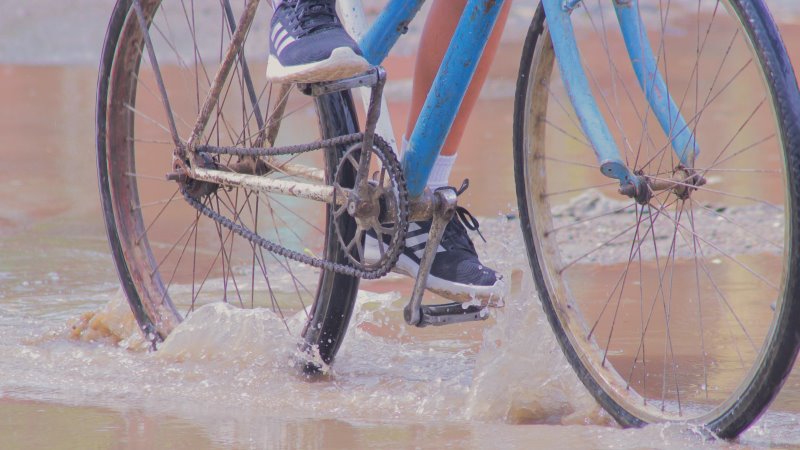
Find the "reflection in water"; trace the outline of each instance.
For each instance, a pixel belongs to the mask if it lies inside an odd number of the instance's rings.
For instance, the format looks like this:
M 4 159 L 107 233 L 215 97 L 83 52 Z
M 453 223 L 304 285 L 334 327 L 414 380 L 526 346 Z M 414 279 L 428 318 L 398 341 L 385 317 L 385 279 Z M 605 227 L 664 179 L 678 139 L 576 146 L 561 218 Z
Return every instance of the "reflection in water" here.
M 749 279 L 742 268 L 720 262 L 709 267 L 709 276 L 716 283 L 703 282 L 697 297 L 713 300 L 701 306 L 703 323 L 699 323 L 697 298 L 676 297 L 665 311 L 657 302 L 645 306 L 646 326 L 640 316 L 626 315 L 610 320 L 610 313 L 601 312 L 606 303 L 595 294 L 608 289 L 602 280 L 615 279 L 624 269 L 624 264 L 607 266 L 587 265 L 578 268 L 569 276 L 582 281 L 574 292 L 587 318 L 592 318 L 593 336 L 600 341 L 611 340 L 607 357 L 629 383 L 654 398 L 672 402 L 701 403 L 723 400 L 725 395 L 737 386 L 764 339 L 767 329 L 758 325 L 771 322 L 774 312 L 769 306 L 771 299 L 765 297 L 765 288 L 741 281 Z M 663 287 L 666 297 L 692 291 L 697 280 L 693 261 L 678 261 L 670 275 L 669 285 Z M 781 261 L 777 255 L 754 255 L 745 259 L 748 266 L 763 273 L 779 273 Z M 633 285 L 645 286 L 643 298 L 650 299 L 660 296 L 657 269 L 645 266 L 646 279 L 634 278 Z M 622 311 L 627 306 L 638 306 L 641 292 L 624 292 L 620 299 L 614 297 L 613 302 L 620 302 Z M 664 384 L 674 382 L 687 387 L 678 399 L 670 392 L 663 398 Z M 668 344 L 670 360 L 654 358 L 642 363 L 643 354 L 649 351 L 659 355 Z M 725 292 L 725 308 L 714 307 L 716 291 Z M 703 340 L 696 339 L 698 326 L 702 328 Z M 644 326 L 647 345 L 641 340 L 641 330 Z
M 695 446 L 731 448 L 727 445 L 710 443 L 697 433 L 672 427 L 653 427 L 643 430 L 620 430 L 609 433 L 609 428 L 593 426 L 516 426 L 485 422 L 479 426 L 467 422 L 415 423 L 396 421 L 329 419 L 297 419 L 268 417 L 256 411 L 238 411 L 240 420 L 219 417 L 193 422 L 168 414 L 155 414 L 136 409 L 123 411 L 94 407 L 63 407 L 34 402 L 14 401 L 0 403 L 0 415 L 9 419 L 0 423 L 0 445 L 4 448 L 159 448 L 189 449 L 210 448 L 300 448 L 309 449 L 342 448 L 397 448 L 398 444 L 416 448 L 524 448 L 534 443 L 568 448 L 580 448 L 588 446 L 605 446 L 613 448 L 672 448 L 684 446 Z M 42 432 L 41 423 L 48 423 L 48 433 Z

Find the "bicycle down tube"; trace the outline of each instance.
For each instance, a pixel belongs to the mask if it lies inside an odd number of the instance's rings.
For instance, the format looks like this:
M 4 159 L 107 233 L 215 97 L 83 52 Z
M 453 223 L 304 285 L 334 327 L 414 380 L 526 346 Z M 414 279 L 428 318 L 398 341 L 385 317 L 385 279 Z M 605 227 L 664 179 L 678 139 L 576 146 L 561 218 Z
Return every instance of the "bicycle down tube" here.
M 450 130 L 489 36 L 503 4 L 503 0 L 469 0 L 466 6 L 422 110 L 403 157 L 403 169 L 406 176 L 409 195 L 413 198 L 422 194 L 434 162 Z M 424 1 L 391 0 L 379 17 L 358 44 L 370 63 L 376 65 L 380 64 L 421 6 Z

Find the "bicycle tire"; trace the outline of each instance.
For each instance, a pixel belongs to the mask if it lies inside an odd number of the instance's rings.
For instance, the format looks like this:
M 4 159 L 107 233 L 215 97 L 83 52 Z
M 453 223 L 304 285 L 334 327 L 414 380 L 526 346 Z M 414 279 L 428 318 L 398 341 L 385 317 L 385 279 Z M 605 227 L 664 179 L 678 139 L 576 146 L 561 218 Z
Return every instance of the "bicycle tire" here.
M 669 252 L 662 272 L 663 252 L 659 255 L 656 240 L 655 222 L 651 222 L 653 247 L 655 263 L 643 261 L 643 242 L 648 234 L 646 230 L 642 239 L 635 235 L 630 241 L 630 246 L 624 245 L 623 254 L 627 250 L 627 260 L 617 264 L 615 272 L 600 272 L 599 281 L 575 275 L 568 282 L 565 273 L 577 270 L 575 266 L 585 266 L 579 274 L 586 275 L 591 270 L 602 270 L 604 256 L 600 255 L 613 241 L 604 241 L 602 221 L 613 215 L 622 216 L 622 202 L 602 205 L 592 214 L 561 218 L 573 213 L 580 204 L 574 196 L 577 191 L 568 192 L 571 185 L 555 185 L 566 178 L 578 186 L 592 184 L 595 178 L 585 181 L 577 179 L 594 176 L 585 171 L 599 171 L 592 151 L 581 147 L 588 146 L 569 108 L 570 103 L 567 97 L 557 97 L 563 92 L 552 46 L 547 29 L 543 5 L 539 5 L 529 29 L 523 50 L 517 86 L 514 122 L 514 152 L 516 188 L 522 229 L 539 298 L 549 322 L 568 361 L 588 390 L 602 406 L 623 426 L 637 427 L 648 423 L 669 421 L 699 424 L 720 438 L 733 438 L 743 431 L 763 413 L 777 394 L 793 366 L 800 344 L 800 334 L 796 324 L 800 322 L 800 303 L 798 296 L 800 241 L 796 230 L 800 229 L 800 131 L 800 97 L 795 76 L 777 28 L 766 7 L 762 1 L 732 0 L 716 4 L 713 14 L 728 12 L 727 18 L 738 29 L 726 51 L 731 52 L 735 40 L 739 46 L 738 38 L 754 52 L 746 69 L 756 66 L 759 77 L 744 75 L 737 81 L 738 74 L 732 77 L 732 81 L 761 86 L 764 91 L 762 102 L 769 103 L 772 123 L 775 129 L 771 144 L 762 143 L 755 147 L 764 150 L 775 150 L 774 154 L 763 151 L 748 160 L 748 166 L 735 174 L 732 169 L 725 168 L 730 174 L 719 175 L 720 180 L 714 180 L 715 191 L 728 186 L 727 179 L 759 170 L 763 173 L 750 188 L 753 196 L 763 193 L 773 183 L 780 183 L 782 188 L 782 219 L 773 219 L 783 227 L 781 248 L 754 255 L 743 250 L 738 262 L 745 258 L 748 262 L 762 257 L 766 261 L 781 259 L 779 269 L 769 273 L 764 280 L 749 283 L 743 278 L 754 278 L 757 272 L 750 273 L 732 269 L 727 247 L 717 249 L 713 263 L 723 265 L 732 272 L 726 281 L 709 289 L 706 285 L 715 281 L 701 283 L 701 277 L 713 278 L 714 273 L 705 268 L 706 258 L 699 245 L 694 246 L 695 294 L 687 290 L 685 295 L 673 297 L 673 280 L 681 277 L 682 256 L 675 258 L 679 241 L 700 241 L 698 228 L 691 227 L 692 232 L 679 231 L 681 216 L 677 214 L 678 205 L 674 207 L 677 220 L 671 226 L 676 230 L 668 234 L 672 255 L 672 266 L 668 289 L 665 280 L 670 261 Z M 716 195 L 714 203 L 702 204 L 700 198 L 690 204 L 694 224 L 694 213 L 701 210 L 721 222 L 735 216 L 736 210 L 747 216 L 759 208 L 749 209 L 744 195 L 735 194 L 742 207 L 726 206 L 720 200 L 721 194 L 698 188 L 691 196 Z M 716 297 L 720 312 L 730 300 L 730 313 L 725 318 L 731 338 L 721 345 L 709 345 L 708 340 L 721 340 L 717 335 L 706 330 L 706 317 L 714 313 L 714 303 L 703 303 L 703 293 L 713 291 L 708 297 Z M 649 298 L 644 289 L 656 290 L 648 313 L 644 301 L 637 304 L 622 299 L 629 276 L 636 280 L 636 270 L 628 270 L 638 262 L 639 267 L 638 286 L 645 286 L 649 279 L 642 274 L 655 266 L 658 282 L 653 282 L 645 287 L 638 287 L 640 298 Z M 593 44 L 579 43 L 579 45 L 594 45 L 599 54 L 606 54 L 608 61 L 601 62 L 613 81 L 616 76 L 623 82 L 626 78 L 620 71 L 631 67 L 614 64 L 611 48 L 618 43 L 604 25 L 603 34 Z M 622 120 L 616 120 L 608 110 L 625 102 L 609 100 L 611 89 L 597 81 L 598 76 L 593 73 L 590 78 L 594 91 L 611 127 L 616 124 L 622 137 L 614 135 L 618 143 L 623 149 L 625 133 L 622 129 Z M 658 305 L 659 312 L 663 308 L 664 323 L 663 352 L 650 359 L 653 349 L 645 356 L 645 339 L 655 338 L 649 329 L 659 295 L 664 306 Z M 676 345 L 687 344 L 696 346 L 695 351 L 702 364 L 679 352 L 680 361 L 674 360 L 673 340 L 670 336 L 670 327 L 680 327 L 681 332 L 688 328 L 692 317 L 696 320 L 698 332 L 693 337 L 682 334 Z M 700 66 L 713 57 L 704 51 L 707 40 L 700 46 L 701 38 L 697 37 L 698 47 L 680 50 L 698 56 L 691 74 L 699 80 L 704 71 Z M 742 240 L 759 239 L 766 240 L 773 234 L 762 234 L 757 220 L 740 226 L 752 230 L 739 230 L 731 235 Z M 641 224 L 645 215 L 652 217 L 655 208 L 657 217 L 662 210 L 671 212 L 669 202 L 665 201 L 653 208 L 653 200 L 646 208 L 637 206 L 633 222 Z M 708 125 L 705 129 L 698 117 L 692 126 L 705 153 L 717 154 L 704 132 L 715 133 Z M 658 39 L 652 37 L 652 30 L 650 42 L 658 42 L 659 67 L 671 77 L 674 73 L 666 70 L 667 52 L 670 48 L 666 37 Z M 713 23 L 726 18 L 708 19 L 697 3 L 697 35 L 718 26 Z M 576 253 L 567 247 L 565 240 L 598 236 L 589 249 Z M 735 289 L 728 285 L 738 282 L 742 298 L 746 297 L 748 289 L 769 294 L 752 294 L 756 299 L 747 306 L 745 301 L 730 295 Z M 573 22 L 578 14 L 595 15 L 591 22 L 598 25 L 598 9 L 587 1 L 580 6 L 583 12 L 573 11 Z M 707 164 L 701 152 L 696 167 L 705 170 L 704 174 L 714 173 L 721 156 Z M 642 130 L 638 150 L 643 147 L 642 142 L 654 135 L 646 128 L 646 115 L 644 120 L 640 114 L 636 119 Z M 652 396 L 647 389 L 647 381 L 652 375 L 657 381 L 661 377 L 660 396 Z M 747 335 L 754 350 L 752 355 L 741 353 L 740 346 L 741 337 L 732 331 Z M 661 30 L 667 29 L 676 37 L 686 30 L 678 26 L 670 28 L 661 9 Z M 573 153 L 559 154 L 572 146 L 566 141 L 572 141 L 574 146 L 580 146 L 587 158 L 578 157 Z M 693 295 L 697 298 L 691 314 L 680 315 L 682 303 L 689 304 Z M 763 345 L 755 349 L 756 341 L 750 335 L 754 328 L 764 335 Z M 758 105 L 752 115 L 758 119 L 748 119 L 734 137 L 761 117 Z M 621 331 L 613 328 L 617 318 L 633 318 L 630 323 L 640 322 L 633 327 L 620 322 Z M 657 357 L 663 361 L 662 374 L 657 373 L 658 368 L 647 371 L 647 360 L 656 365 Z M 595 201 L 598 205 L 607 200 L 605 195 L 584 197 L 584 201 Z M 628 87 L 621 87 L 618 96 L 626 95 L 630 103 L 635 104 Z M 629 329 L 638 327 L 638 336 L 615 337 Z M 779 170 L 763 169 L 771 158 L 777 159 Z M 779 292 L 776 301 L 772 296 L 766 282 L 774 283 Z M 733 355 L 727 360 L 717 353 L 733 352 L 732 347 L 739 353 L 737 362 Z M 575 34 L 595 32 L 601 28 L 590 25 L 581 29 Z M 569 201 L 563 199 L 560 213 L 555 198 L 559 196 L 573 196 Z M 749 94 L 735 91 L 740 104 L 750 98 Z M 749 316 L 770 317 L 766 324 L 759 324 Z M 584 57 L 583 63 L 591 73 L 592 57 Z M 711 98 L 710 93 L 699 111 L 704 114 Z M 732 382 L 725 378 L 727 371 L 740 378 Z M 679 383 L 688 379 L 682 400 Z M 646 174 L 650 168 L 645 165 L 632 168 Z M 736 109 L 714 106 L 733 115 L 737 113 Z M 603 324 L 605 313 L 614 318 L 611 324 Z M 728 58 L 723 45 L 716 58 Z M 571 228 L 572 235 L 566 238 L 556 236 Z M 635 340 L 630 344 L 611 342 L 627 338 Z M 720 97 L 725 89 L 719 87 L 712 101 Z M 691 75 L 687 84 L 701 86 L 702 81 L 693 81 Z M 599 330 L 604 327 L 612 329 L 601 338 Z M 748 115 L 751 111 L 746 105 L 736 105 Z M 676 86 L 671 91 L 680 93 L 679 82 L 673 80 Z M 668 384 L 674 384 L 677 395 L 672 394 Z M 774 313 L 769 310 L 770 299 L 774 300 Z M 594 186 L 592 194 L 606 188 Z M 722 59 L 717 76 L 721 71 L 726 59 Z M 741 321 L 738 329 L 732 315 Z M 767 200 L 759 205 L 768 210 Z M 565 165 L 570 172 L 559 172 Z M 658 10 L 659 5 L 650 5 L 652 10 Z M 621 226 L 612 224 L 615 233 Z M 601 281 L 607 282 L 599 293 Z M 672 66 L 680 64 L 672 57 Z M 595 254 L 586 258 L 584 251 Z M 736 156 L 749 152 L 746 148 Z M 631 164 L 640 162 L 631 157 Z M 656 149 L 668 146 L 653 145 Z M 685 115 L 693 116 L 682 108 Z M 735 69 L 741 66 L 730 63 Z M 755 218 L 763 221 L 764 215 Z M 618 117 L 624 115 L 617 110 Z M 734 180 L 733 185 L 742 184 Z M 688 239 L 680 235 L 689 234 Z M 613 198 L 614 193 L 607 196 Z
M 170 159 L 168 123 L 152 80 L 154 70 L 147 65 L 142 35 L 131 0 L 117 0 L 110 19 L 102 51 L 97 90 L 96 136 L 99 189 L 109 244 L 123 289 L 139 326 L 154 348 L 201 302 L 202 295 L 245 306 L 270 306 L 290 329 L 291 313 L 306 323 L 302 330 L 303 370 L 313 373 L 331 364 L 347 330 L 360 279 L 320 269 L 315 289 L 312 284 L 315 274 L 301 264 L 263 252 L 239 236 L 225 231 L 210 219 L 187 207 L 173 182 L 155 178 L 172 170 L 169 164 L 157 166 L 149 177 L 136 172 L 139 164 L 150 164 L 150 158 Z M 231 34 L 221 1 L 216 12 L 185 10 L 167 1 L 143 2 L 158 56 L 176 59 L 163 72 L 176 117 L 182 107 L 193 114 L 208 86 L 200 79 L 214 73 L 209 66 L 218 62 Z M 258 232 L 272 233 L 279 239 L 294 239 L 311 251 L 343 264 L 348 260 L 340 246 L 330 209 L 320 204 L 312 211 L 290 203 L 289 207 L 268 196 L 236 188 L 227 191 L 220 188 L 202 198 L 205 205 Z M 220 103 L 208 126 L 206 143 L 221 145 L 249 145 L 258 130 L 252 93 L 247 87 L 244 64 L 239 60 L 220 97 Z M 264 113 L 264 122 L 279 121 L 282 131 L 290 126 L 310 141 L 305 123 L 285 125 L 290 114 L 304 111 L 317 116 L 321 139 L 358 132 L 356 111 L 349 91 L 315 97 L 313 108 L 307 105 L 276 118 Z M 330 184 L 346 146 L 322 149 L 325 180 Z M 218 28 L 202 31 L 218 33 L 218 50 L 206 52 L 207 45 L 198 41 L 197 27 L 214 23 Z M 173 197 L 156 207 L 162 210 L 156 214 L 145 211 L 146 199 L 158 198 L 167 184 Z M 257 91 L 259 107 L 269 114 L 274 92 L 269 85 Z M 308 240 L 317 243 L 316 252 L 299 229 L 316 228 L 312 220 L 324 220 L 324 227 Z M 190 224 L 181 237 L 170 241 L 156 233 L 168 234 L 177 223 Z M 168 20 L 183 14 L 188 35 L 174 34 L 176 22 Z M 355 232 L 355 222 L 346 216 L 337 224 L 344 234 Z M 185 124 L 180 122 L 182 140 L 188 138 L 191 114 Z M 192 253 L 191 277 L 181 271 L 188 271 L 184 254 Z M 354 179 L 354 172 L 346 167 L 340 179 Z M 265 210 L 273 216 L 269 227 L 262 224 L 269 218 Z M 182 49 L 186 38 L 194 48 Z M 172 250 L 183 245 L 180 258 Z M 162 151 L 151 158 L 153 148 Z M 163 131 L 164 138 L 151 137 Z M 172 243 L 168 254 L 163 247 Z M 250 283 L 249 293 L 242 287 Z M 288 286 L 276 287 L 276 281 Z M 195 90 L 187 94 L 180 89 Z

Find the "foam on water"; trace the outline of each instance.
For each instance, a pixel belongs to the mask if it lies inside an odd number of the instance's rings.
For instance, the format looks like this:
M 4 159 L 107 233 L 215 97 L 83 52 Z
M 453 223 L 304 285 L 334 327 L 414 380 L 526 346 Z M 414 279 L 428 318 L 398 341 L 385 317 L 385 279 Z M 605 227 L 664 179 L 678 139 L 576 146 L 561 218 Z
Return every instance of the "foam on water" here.
M 488 430 L 504 424 L 581 424 L 585 426 L 538 430 L 545 442 L 563 442 L 555 436 L 566 436 L 577 445 L 598 441 L 619 448 L 691 446 L 716 446 L 691 427 L 661 425 L 639 430 L 619 430 L 582 387 L 561 354 L 537 305 L 523 305 L 521 300 L 532 285 L 518 272 L 507 308 L 494 312 L 480 341 L 422 336 L 407 331 L 395 334 L 380 332 L 397 327 L 404 298 L 394 292 L 379 294 L 360 291 L 350 330 L 336 362 L 327 376 L 313 381 L 298 375 L 296 336 L 304 320 L 302 313 L 289 319 L 290 335 L 283 320 L 269 310 L 244 310 L 225 304 L 212 304 L 196 309 L 155 352 L 148 352 L 128 334 L 136 329 L 125 303 L 117 296 L 90 318 L 83 332 L 70 334 L 76 341 L 52 339 L 26 348 L 28 363 L 39 359 L 42 382 L 37 393 L 29 384 L 28 397 L 81 403 L 80 396 L 93 402 L 146 409 L 183 418 L 206 429 L 220 442 L 235 442 L 240 429 L 264 424 L 265 416 L 280 420 L 325 420 L 333 417 L 355 423 L 419 422 L 463 424 Z M 531 441 L 512 433 L 506 437 L 508 444 Z M 228 411 L 225 421 L 220 420 L 221 411 Z
M 168 378 L 159 373 L 144 378 L 159 380 L 158 389 L 194 404 L 227 404 L 258 409 L 267 405 L 282 415 L 308 417 L 342 416 L 363 419 L 379 417 L 395 420 L 446 420 L 520 424 L 607 424 L 612 423 L 585 390 L 564 359 L 540 308 L 530 274 L 517 268 L 526 266 L 523 253 L 512 251 L 523 246 L 514 221 L 501 219 L 484 221 L 484 228 L 493 235 L 506 237 L 481 250 L 505 273 L 513 272 L 510 295 L 504 308 L 493 310 L 491 319 L 474 326 L 472 334 L 457 327 L 418 330 L 403 323 L 402 310 L 406 299 L 396 292 L 379 294 L 363 290 L 359 292 L 350 327 L 336 361 L 321 383 L 312 383 L 297 374 L 297 339 L 306 317 L 301 311 L 285 321 L 268 309 L 247 310 L 221 303 L 206 304 L 189 315 L 154 353 L 143 352 L 147 346 L 138 331 L 121 293 L 96 313 L 83 315 L 70 334 L 83 340 L 111 344 L 132 351 L 146 373 L 168 372 Z
M 299 313 L 285 321 L 268 309 L 245 310 L 221 303 L 201 306 L 176 328 L 156 352 L 139 355 L 147 371 L 165 369 L 174 376 L 159 388 L 192 392 L 194 399 L 214 403 L 230 400 L 255 407 L 265 403 L 299 415 L 336 413 L 369 419 L 377 413 L 395 419 L 443 418 L 513 423 L 608 423 L 593 400 L 586 394 L 559 351 L 537 305 L 525 305 L 518 287 L 507 307 L 496 311 L 485 332 L 477 354 L 475 341 L 414 336 L 399 323 L 403 299 L 395 292 L 380 294 L 362 291 L 359 295 L 350 330 L 329 377 L 322 383 L 311 383 L 296 374 L 297 336 L 303 324 L 305 314 Z M 83 340 L 115 345 L 140 354 L 147 346 L 137 330 L 126 303 L 118 296 L 97 312 L 83 315 L 71 329 L 71 336 Z M 380 330 L 393 329 L 401 330 L 393 336 Z M 528 291 L 533 288 L 528 280 L 521 289 Z
M 288 328 L 297 335 L 301 326 L 304 313 L 298 313 L 285 322 L 269 309 L 240 309 L 225 303 L 215 303 L 202 306 L 195 311 L 171 333 L 155 354 L 160 358 L 178 363 L 186 361 L 218 361 L 222 363 L 232 363 L 245 364 L 261 360 L 275 354 L 284 356 L 290 353 L 294 343 L 287 333 Z

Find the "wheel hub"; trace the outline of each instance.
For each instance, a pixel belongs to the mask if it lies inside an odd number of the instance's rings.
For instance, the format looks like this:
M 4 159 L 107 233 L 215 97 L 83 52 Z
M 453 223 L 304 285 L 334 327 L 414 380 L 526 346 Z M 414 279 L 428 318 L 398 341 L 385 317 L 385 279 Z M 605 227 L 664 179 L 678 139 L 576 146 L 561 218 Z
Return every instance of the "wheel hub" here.
M 219 188 L 219 184 L 193 179 L 187 172 L 185 168 L 189 166 L 188 161 L 183 161 L 175 159 L 173 165 L 173 172 L 166 175 L 166 179 L 175 181 L 182 186 L 191 197 L 197 200 L 214 193 Z M 195 162 L 196 166 L 206 169 L 219 170 L 219 165 L 211 155 L 204 153 L 198 153 Z
M 655 177 L 646 177 L 647 183 L 651 190 L 655 192 L 659 191 L 670 190 L 681 200 L 687 200 L 698 187 L 706 184 L 707 180 L 693 169 L 679 165 L 673 171 L 671 178 L 666 179 Z
M 643 171 L 636 171 L 636 183 L 632 182 L 619 188 L 619 193 L 635 199 L 639 204 L 644 205 L 648 204 L 655 192 L 670 190 L 681 200 L 687 200 L 697 188 L 706 184 L 707 180 L 693 169 L 679 165 L 674 169 L 671 178 L 665 178 L 649 175 L 645 175 Z

